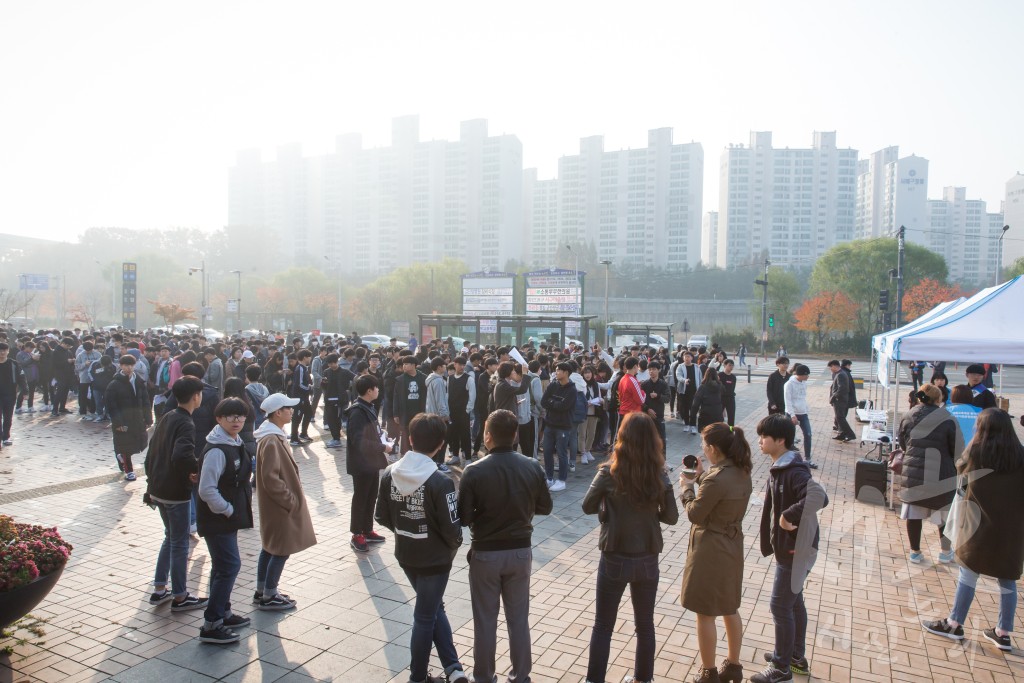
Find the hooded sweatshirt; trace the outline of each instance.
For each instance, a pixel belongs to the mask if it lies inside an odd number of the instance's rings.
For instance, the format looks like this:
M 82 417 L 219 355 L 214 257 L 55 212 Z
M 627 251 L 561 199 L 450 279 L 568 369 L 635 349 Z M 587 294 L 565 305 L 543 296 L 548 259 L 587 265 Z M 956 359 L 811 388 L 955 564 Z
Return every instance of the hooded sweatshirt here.
M 430 456 L 410 450 L 397 462 L 386 469 L 381 480 L 375 515 L 377 522 L 394 532 L 396 537 L 395 557 L 402 567 L 419 574 L 439 574 L 449 572 L 456 553 L 462 541 L 457 495 L 453 481 L 439 472 Z
M 218 448 L 212 448 L 206 451 L 203 461 L 199 485 L 199 495 L 208 506 L 213 513 L 231 517 L 234 511 L 231 503 L 223 498 L 218 488 L 218 481 L 225 471 L 226 463 L 225 450 Z M 209 434 L 206 439 L 209 444 L 240 447 L 244 444 L 240 437 L 231 437 L 218 424 Z M 236 470 L 241 467 L 241 463 L 235 463 Z
M 446 418 L 450 415 L 448 403 L 448 396 L 447 385 L 444 377 L 432 371 L 427 377 L 425 382 L 427 391 L 425 411 Z
M 817 512 L 828 505 L 828 498 L 823 487 L 813 480 L 809 466 L 796 451 L 788 451 L 771 465 L 765 490 L 760 527 L 760 548 L 763 556 L 774 555 L 777 562 L 809 571 L 817 555 L 819 536 Z M 781 516 L 798 528 L 794 532 L 781 529 L 780 522 Z

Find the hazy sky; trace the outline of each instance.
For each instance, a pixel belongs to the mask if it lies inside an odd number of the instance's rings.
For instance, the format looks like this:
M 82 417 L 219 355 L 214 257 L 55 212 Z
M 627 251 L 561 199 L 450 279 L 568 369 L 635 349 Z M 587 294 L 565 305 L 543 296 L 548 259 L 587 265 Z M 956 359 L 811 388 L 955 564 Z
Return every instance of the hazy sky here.
M 227 221 L 227 173 L 237 150 L 260 146 L 269 159 L 276 145 L 299 140 L 307 153 L 327 152 L 340 132 L 361 131 L 368 146 L 389 144 L 391 117 L 415 112 L 421 115 L 421 138 L 457 139 L 460 120 L 487 117 L 492 133 L 515 133 L 523 143 L 526 166 L 537 166 L 542 177 L 554 177 L 558 156 L 577 152 L 579 137 L 603 133 L 606 149 L 645 146 L 648 128 L 675 127 L 675 141 L 700 141 L 705 149 L 704 211 L 717 209 L 719 153 L 729 142 L 746 143 L 750 130 L 772 130 L 776 146 L 809 147 L 813 130 L 837 130 L 839 145 L 868 153 L 891 144 L 931 160 L 929 197 L 939 197 L 943 185 L 960 185 L 998 211 L 1006 180 L 1024 167 L 1024 94 L 1019 73 L 1024 4 L 1016 0 L 981 2 L 934 0 L 854 2 L 523 2 L 511 3 L 189 2 L 5 2 L 0 15 L 0 232 L 73 239 L 89 226 L 156 227 L 179 225 L 215 229 Z

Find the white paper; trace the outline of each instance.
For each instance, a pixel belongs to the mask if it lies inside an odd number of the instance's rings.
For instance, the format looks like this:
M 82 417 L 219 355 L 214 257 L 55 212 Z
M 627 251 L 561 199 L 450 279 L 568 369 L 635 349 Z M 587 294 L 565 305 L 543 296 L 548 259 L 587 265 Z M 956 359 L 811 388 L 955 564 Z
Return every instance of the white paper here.
M 509 352 L 509 356 L 522 365 L 524 372 L 527 370 L 528 363 L 516 347 L 512 347 Z

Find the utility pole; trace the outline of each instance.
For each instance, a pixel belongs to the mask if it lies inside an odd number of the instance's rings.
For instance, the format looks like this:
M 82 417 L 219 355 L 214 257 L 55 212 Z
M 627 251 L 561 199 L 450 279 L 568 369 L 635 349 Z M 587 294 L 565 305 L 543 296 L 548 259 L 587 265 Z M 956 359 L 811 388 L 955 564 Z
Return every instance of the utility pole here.
M 1002 258 L 1002 249 L 1001 247 L 1003 239 L 1010 226 L 1008 225 L 1004 225 L 997 241 L 995 279 L 994 286 L 998 286 L 1001 280 Z
M 606 335 L 605 346 L 610 345 L 610 339 L 607 333 L 609 326 L 609 272 L 612 261 L 605 259 L 600 262 L 606 269 L 605 287 L 604 304 L 604 312 Z
M 765 346 L 767 335 L 767 309 L 768 287 L 768 277 L 770 261 L 767 257 L 764 262 L 764 275 L 763 280 L 755 280 L 756 285 L 762 286 L 762 323 L 760 353 L 763 358 L 765 352 Z
M 898 256 L 896 280 L 897 289 L 896 294 L 896 310 L 895 329 L 901 327 L 902 323 L 902 318 L 903 302 L 902 304 L 904 281 L 905 253 L 905 235 L 906 227 L 901 225 L 898 234 Z

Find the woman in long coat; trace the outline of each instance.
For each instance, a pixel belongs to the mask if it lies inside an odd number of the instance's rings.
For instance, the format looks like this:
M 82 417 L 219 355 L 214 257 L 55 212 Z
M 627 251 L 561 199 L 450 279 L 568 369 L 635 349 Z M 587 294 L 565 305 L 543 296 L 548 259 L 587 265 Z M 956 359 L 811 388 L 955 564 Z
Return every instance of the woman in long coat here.
M 908 539 L 911 550 L 909 561 L 919 563 L 924 560 L 920 547 L 923 521 L 928 519 L 938 526 L 941 546 L 939 561 L 945 563 L 952 562 L 953 554 L 949 540 L 943 534 L 946 515 L 953 498 L 953 487 L 948 485 L 956 475 L 955 461 L 963 450 L 962 436 L 957 428 L 957 421 L 949 412 L 939 407 L 942 395 L 938 388 L 930 384 L 923 384 L 916 395 L 920 403 L 910 410 L 901 421 L 899 429 L 899 443 L 904 451 L 900 496 L 902 500 L 901 519 L 906 520 Z
M 742 668 L 739 663 L 743 624 L 738 612 L 741 600 L 744 571 L 744 541 L 742 523 L 752 491 L 750 449 L 741 428 L 720 422 L 705 427 L 701 433 L 703 450 L 712 467 L 705 474 L 700 458 L 695 479 L 681 473 L 681 500 L 692 526 L 682 583 L 681 605 L 696 614 L 698 643 L 702 665 L 696 681 L 742 681 Z M 716 620 L 719 616 L 724 617 L 728 643 L 728 658 L 719 671 L 714 669 L 717 639 Z M 693 486 L 695 481 L 700 484 L 695 493 Z
M 299 401 L 276 392 L 264 400 L 260 407 L 268 417 L 255 432 L 257 440 L 257 459 L 256 480 L 262 549 L 258 560 L 255 602 L 258 610 L 282 610 L 294 608 L 295 603 L 286 596 L 278 593 L 278 581 L 289 556 L 315 545 L 317 541 L 299 475 L 298 465 L 294 459 L 284 427 L 291 422 L 293 407 Z
M 999 589 L 999 613 L 997 625 L 983 630 L 983 636 L 1001 650 L 1008 651 L 1012 648 L 1009 634 L 1014 626 L 1018 582 L 1024 569 L 1024 498 L 1020 495 L 1024 487 L 1024 448 L 1016 435 L 1010 416 L 1004 411 L 989 407 L 978 417 L 975 435 L 958 464 L 959 473 L 967 476 L 962 506 L 964 513 L 958 525 L 956 556 L 960 564 L 958 581 L 952 609 L 947 619 L 924 623 L 924 628 L 932 633 L 956 640 L 964 639 L 963 626 L 974 597 L 979 575 L 996 578 Z

